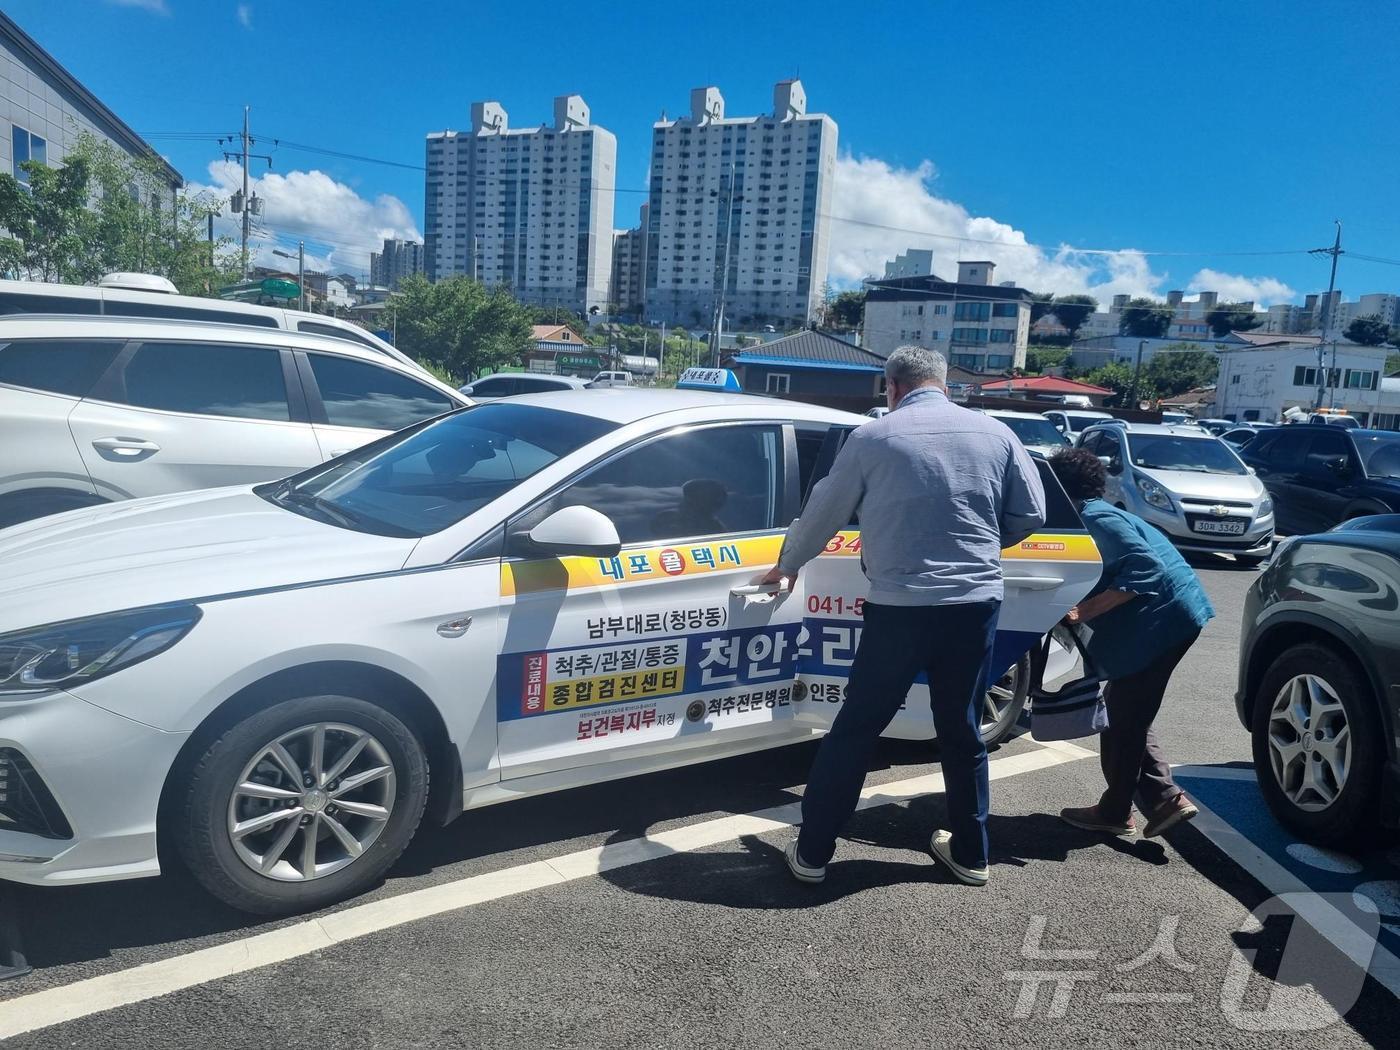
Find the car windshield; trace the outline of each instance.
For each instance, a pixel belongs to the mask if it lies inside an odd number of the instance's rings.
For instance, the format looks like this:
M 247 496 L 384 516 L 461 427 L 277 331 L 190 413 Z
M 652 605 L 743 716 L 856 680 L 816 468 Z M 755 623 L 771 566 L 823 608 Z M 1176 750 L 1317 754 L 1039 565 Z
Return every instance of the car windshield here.
M 1046 418 L 1023 418 L 1011 416 L 999 416 L 995 418 L 1009 427 L 1023 445 L 1052 446 L 1069 445 L 1070 441 L 1053 426 Z
M 1247 474 L 1247 469 L 1230 449 L 1218 439 L 1205 437 L 1198 438 L 1181 435 L 1157 434 L 1130 434 L 1128 438 L 1132 463 L 1138 468 L 1238 475 Z
M 1079 432 L 1090 426 L 1104 422 L 1107 417 L 1102 415 L 1094 415 L 1071 413 L 1065 413 L 1072 431 Z
M 1358 432 L 1352 435 L 1367 476 L 1400 479 L 1400 433 Z
M 477 406 L 409 428 L 307 472 L 257 490 L 260 495 L 293 512 L 359 531 L 398 537 L 420 537 L 438 532 L 471 514 L 548 465 L 614 429 L 618 424 L 589 416 L 504 402 Z

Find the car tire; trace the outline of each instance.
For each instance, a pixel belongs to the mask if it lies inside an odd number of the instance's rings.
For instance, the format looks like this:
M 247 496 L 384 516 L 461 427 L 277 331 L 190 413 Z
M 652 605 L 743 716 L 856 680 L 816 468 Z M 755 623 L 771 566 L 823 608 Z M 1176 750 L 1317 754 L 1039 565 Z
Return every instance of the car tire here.
M 428 795 L 429 769 L 422 743 L 402 720 L 380 706 L 351 696 L 321 695 L 286 700 L 248 716 L 215 738 L 190 766 L 173 836 L 185 867 L 212 895 L 239 911 L 272 915 L 312 910 L 361 893 L 375 885 L 404 851 L 419 825 Z M 321 728 L 321 784 L 314 777 L 317 728 Z M 295 784 L 291 773 L 300 770 L 303 783 Z M 343 770 L 336 765 L 354 750 Z
M 1025 706 L 1029 691 L 1032 667 L 1031 655 L 1027 654 L 988 688 L 985 698 L 980 733 L 983 742 L 988 748 L 1002 743 L 1014 732 Z
M 0 529 L 62 512 L 94 506 L 109 502 L 93 494 L 66 490 L 44 489 L 18 492 L 0 497 Z
M 1252 717 L 1253 754 L 1260 790 L 1276 819 L 1300 838 L 1318 845 L 1343 848 L 1374 839 L 1379 813 L 1383 749 L 1377 705 L 1371 685 L 1354 663 L 1324 644 L 1304 643 L 1285 650 L 1268 667 L 1253 698 Z M 1349 745 L 1340 784 L 1335 773 L 1333 742 L 1345 728 Z

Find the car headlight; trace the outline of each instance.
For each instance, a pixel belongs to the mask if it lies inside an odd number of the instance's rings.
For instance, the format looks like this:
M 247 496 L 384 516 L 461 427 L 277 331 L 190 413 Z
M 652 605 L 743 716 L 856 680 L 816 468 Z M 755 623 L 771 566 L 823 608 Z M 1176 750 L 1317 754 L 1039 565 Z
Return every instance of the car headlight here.
M 1274 511 L 1274 507 L 1271 498 L 1266 493 L 1262 498 L 1259 504 L 1258 513 L 1259 518 L 1272 515 Z
M 57 623 L 0 635 L 0 699 L 73 687 L 128 667 L 168 649 L 192 629 L 202 615 L 199 607 L 184 604 L 149 607 Z
M 1150 505 L 1168 511 L 1174 509 L 1172 501 L 1167 491 L 1158 483 L 1143 475 L 1137 474 L 1135 478 L 1137 487 L 1144 500 Z

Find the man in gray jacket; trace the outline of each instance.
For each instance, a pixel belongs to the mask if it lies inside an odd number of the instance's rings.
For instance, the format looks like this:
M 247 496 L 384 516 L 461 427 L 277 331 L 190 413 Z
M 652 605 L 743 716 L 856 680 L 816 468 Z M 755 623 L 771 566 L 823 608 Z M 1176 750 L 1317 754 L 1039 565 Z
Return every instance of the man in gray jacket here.
M 885 362 L 889 415 L 855 429 L 789 531 L 777 564 L 763 579 L 769 583 L 792 577 L 858 514 L 864 567 L 870 586 L 861 634 L 842 707 L 821 746 L 807 781 L 800 834 L 786 849 L 791 874 L 806 882 L 821 882 L 838 833 L 853 813 L 874 748 L 921 671 L 927 676 L 944 777 L 950 830 L 935 831 L 930 846 L 932 855 L 963 883 L 980 886 L 988 881 L 986 825 L 989 807 L 987 756 L 980 735 L 980 718 L 1003 589 L 1000 552 L 1034 533 L 1045 521 L 1045 498 L 1037 468 L 1009 428 L 994 419 L 951 403 L 946 394 L 947 361 L 939 354 L 919 347 L 900 347 Z

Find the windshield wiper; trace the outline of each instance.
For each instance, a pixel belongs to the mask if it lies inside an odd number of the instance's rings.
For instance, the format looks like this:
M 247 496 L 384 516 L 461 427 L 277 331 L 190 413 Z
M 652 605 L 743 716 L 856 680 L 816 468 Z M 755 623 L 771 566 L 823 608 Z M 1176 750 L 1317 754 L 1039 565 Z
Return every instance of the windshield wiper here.
M 288 504 L 313 510 L 345 527 L 354 529 L 360 527 L 361 522 L 358 516 L 319 496 L 299 491 L 287 482 L 272 495 L 273 500 L 284 505 Z
M 1140 469 L 1207 473 L 1211 472 L 1208 468 L 1197 466 L 1173 465 L 1143 464 L 1136 464 Z

